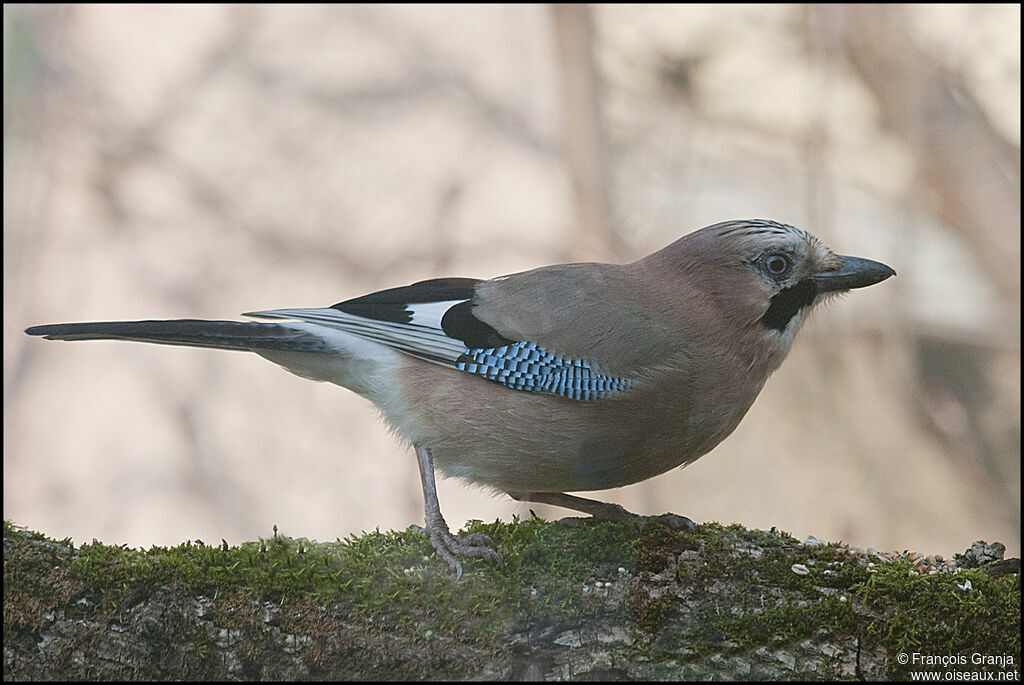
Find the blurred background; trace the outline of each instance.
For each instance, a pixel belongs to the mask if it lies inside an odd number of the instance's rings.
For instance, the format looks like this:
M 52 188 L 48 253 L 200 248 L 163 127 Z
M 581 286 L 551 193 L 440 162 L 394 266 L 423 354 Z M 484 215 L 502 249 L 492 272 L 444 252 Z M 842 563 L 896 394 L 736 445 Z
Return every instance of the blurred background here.
M 893 265 L 900 277 L 852 294 L 816 312 L 738 430 L 703 460 L 638 485 L 592 495 L 643 513 L 667 512 L 873 547 L 951 555 L 984 538 L 1020 552 L 1020 5 L 635 5 L 286 6 L 4 5 L 4 517 L 57 538 L 146 546 L 192 540 L 241 542 L 280 531 L 321 540 L 423 522 L 422 497 L 412 451 L 389 434 L 369 403 L 346 390 L 293 377 L 254 355 L 123 343 L 57 343 L 24 336 L 28 325 L 73 321 L 152 318 L 234 318 L 242 311 L 329 305 L 370 291 L 439 276 L 491 277 L 564 260 L 633 261 L 703 225 L 734 218 L 772 218 L 808 229 L 836 251 Z M 450 525 L 529 514 L 528 507 L 452 480 L 441 480 L 439 500 Z M 532 505 L 546 519 L 573 513 Z

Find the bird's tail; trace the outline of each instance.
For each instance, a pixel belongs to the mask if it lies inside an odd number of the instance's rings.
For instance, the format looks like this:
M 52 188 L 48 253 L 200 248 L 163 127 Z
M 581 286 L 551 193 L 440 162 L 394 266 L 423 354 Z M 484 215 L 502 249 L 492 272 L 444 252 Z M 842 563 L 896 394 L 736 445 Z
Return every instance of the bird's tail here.
M 248 351 L 273 350 L 303 352 L 322 352 L 330 350 L 323 338 L 301 328 L 287 324 L 181 319 L 169 320 L 68 323 L 34 326 L 25 330 L 27 334 L 54 340 L 121 340 L 185 346 Z

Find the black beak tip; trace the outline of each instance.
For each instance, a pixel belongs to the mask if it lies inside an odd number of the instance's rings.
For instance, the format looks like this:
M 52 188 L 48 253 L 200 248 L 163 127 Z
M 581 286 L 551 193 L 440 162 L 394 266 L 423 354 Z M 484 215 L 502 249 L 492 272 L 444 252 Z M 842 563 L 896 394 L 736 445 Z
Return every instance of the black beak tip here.
M 897 275 L 895 270 L 884 263 L 876 262 L 869 260 L 861 260 L 867 263 L 862 270 L 865 279 L 870 279 L 871 283 L 866 283 L 866 285 L 872 285 Z
M 870 264 L 869 268 L 865 269 L 865 275 L 878 280 L 873 280 L 871 284 L 877 283 L 897 275 L 896 271 L 884 263 L 876 262 L 869 260 L 861 260 Z
M 821 291 L 847 290 L 871 286 L 896 275 L 896 271 L 887 265 L 879 262 L 862 258 L 847 256 L 841 256 L 843 262 L 840 268 L 832 271 L 818 273 L 813 277 Z

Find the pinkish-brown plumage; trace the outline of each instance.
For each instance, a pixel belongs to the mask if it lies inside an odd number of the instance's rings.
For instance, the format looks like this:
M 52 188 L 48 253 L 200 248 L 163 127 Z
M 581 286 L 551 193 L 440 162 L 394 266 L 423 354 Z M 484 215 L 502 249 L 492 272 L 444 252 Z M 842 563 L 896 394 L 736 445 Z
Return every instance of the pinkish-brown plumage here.
M 439 553 L 461 574 L 460 554 L 501 561 L 489 540 L 477 535 L 464 540 L 452 535 L 440 514 L 433 483 L 434 470 L 526 500 L 546 501 L 600 514 L 602 504 L 561 493 L 610 488 L 643 480 L 702 457 L 735 429 L 774 370 L 782 363 L 800 326 L 814 305 L 835 292 L 872 285 L 895 273 L 882 263 L 834 254 L 807 232 L 767 220 L 723 222 L 685 236 L 663 249 L 631 264 L 570 264 L 550 266 L 490 280 L 457 278 L 437 279 L 369 294 L 320 309 L 288 309 L 254 313 L 272 324 L 193 320 L 62 324 L 29 328 L 27 333 L 65 340 L 116 339 L 253 351 L 301 376 L 345 386 L 375 402 L 396 432 L 415 446 L 424 486 L 428 535 Z

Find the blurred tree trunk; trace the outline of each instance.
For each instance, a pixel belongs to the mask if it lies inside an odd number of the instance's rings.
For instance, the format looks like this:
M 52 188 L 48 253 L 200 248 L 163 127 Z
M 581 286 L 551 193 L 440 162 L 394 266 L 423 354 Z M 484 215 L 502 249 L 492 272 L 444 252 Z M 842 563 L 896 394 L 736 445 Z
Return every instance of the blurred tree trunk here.
M 590 6 L 583 4 L 552 4 L 550 8 L 561 77 L 561 102 L 564 157 L 573 192 L 574 224 L 571 251 L 574 260 L 607 260 L 619 252 L 620 242 L 611 224 L 611 210 L 607 187 L 607 168 L 600 94 L 600 78 L 595 60 L 593 43 L 594 25 Z

